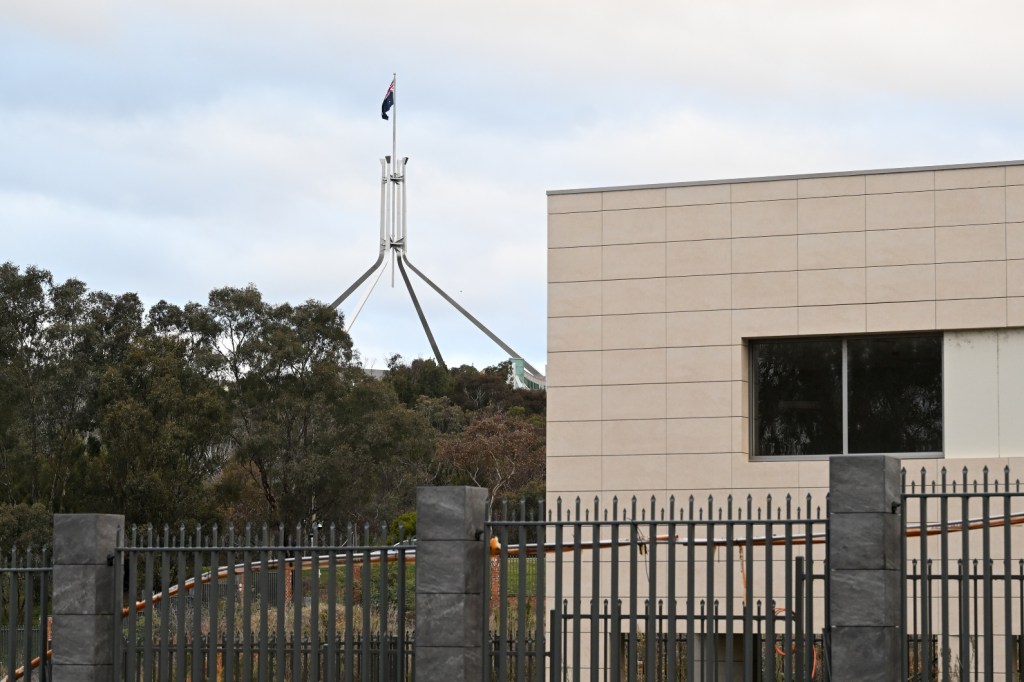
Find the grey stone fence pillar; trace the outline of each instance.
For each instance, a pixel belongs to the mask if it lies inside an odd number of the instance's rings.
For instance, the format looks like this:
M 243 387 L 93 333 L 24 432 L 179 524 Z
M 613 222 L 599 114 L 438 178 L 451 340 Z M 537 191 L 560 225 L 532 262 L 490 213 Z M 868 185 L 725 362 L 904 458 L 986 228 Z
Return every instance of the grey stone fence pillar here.
M 900 462 L 897 458 L 884 456 L 832 457 L 830 465 L 829 528 L 829 566 L 831 641 L 831 670 L 833 682 L 900 681 L 902 668 L 902 585 L 904 565 L 902 532 Z
M 53 639 L 52 682 L 111 682 L 113 675 L 113 651 L 115 582 L 114 569 L 107 561 L 114 554 L 117 532 L 124 527 L 124 517 L 119 515 L 85 514 L 58 514 L 54 516 L 52 633 Z
M 470 487 L 420 487 L 417 491 L 417 531 L 415 677 L 417 682 L 464 682 L 481 679 L 484 634 L 483 601 L 486 596 L 484 575 L 485 547 L 487 540 L 483 535 L 486 516 L 487 489 Z

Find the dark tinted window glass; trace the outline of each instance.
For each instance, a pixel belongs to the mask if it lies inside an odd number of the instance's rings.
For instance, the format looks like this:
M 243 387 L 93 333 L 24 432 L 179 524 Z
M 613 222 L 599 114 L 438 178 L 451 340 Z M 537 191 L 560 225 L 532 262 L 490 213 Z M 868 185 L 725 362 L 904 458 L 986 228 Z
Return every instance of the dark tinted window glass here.
M 809 340 L 751 343 L 753 387 L 754 455 L 821 455 L 842 453 L 842 341 L 838 339 Z
M 848 339 L 849 451 L 854 453 L 938 452 L 942 450 L 942 384 L 941 335 Z

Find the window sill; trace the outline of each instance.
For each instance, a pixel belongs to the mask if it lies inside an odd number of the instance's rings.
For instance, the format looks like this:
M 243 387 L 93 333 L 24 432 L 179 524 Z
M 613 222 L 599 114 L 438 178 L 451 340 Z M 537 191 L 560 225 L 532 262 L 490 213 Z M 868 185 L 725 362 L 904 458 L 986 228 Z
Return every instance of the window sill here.
M 834 457 L 853 457 L 874 456 L 879 455 L 896 457 L 900 459 L 944 459 L 944 453 L 940 451 L 938 452 L 912 453 L 872 453 L 821 455 L 790 455 L 768 456 L 748 456 L 748 461 L 753 462 L 805 461 L 826 461 Z

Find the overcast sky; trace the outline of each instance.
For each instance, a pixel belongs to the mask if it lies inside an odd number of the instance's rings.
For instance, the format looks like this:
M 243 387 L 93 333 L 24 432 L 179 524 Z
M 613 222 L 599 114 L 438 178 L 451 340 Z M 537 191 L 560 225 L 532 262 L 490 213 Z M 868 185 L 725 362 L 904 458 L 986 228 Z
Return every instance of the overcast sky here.
M 342 0 L 177 0 L 165 2 L 102 0 L 0 0 L 0 260 L 49 268 L 59 280 L 77 276 L 95 289 L 138 292 L 145 303 L 203 301 L 213 287 L 256 285 L 270 302 L 331 301 L 370 265 L 377 255 L 380 157 L 391 151 L 391 127 L 378 113 L 393 71 L 398 73 L 399 156 L 408 156 L 409 259 L 535 365 L 545 364 L 546 190 L 555 189 L 1024 159 L 1023 2 L 764 2 L 451 1 L 368 3 Z M 393 290 L 386 273 L 351 332 L 366 366 L 383 367 L 389 354 L 429 358 L 431 351 L 399 278 Z M 448 364 L 490 365 L 506 356 L 420 282 L 416 288 Z

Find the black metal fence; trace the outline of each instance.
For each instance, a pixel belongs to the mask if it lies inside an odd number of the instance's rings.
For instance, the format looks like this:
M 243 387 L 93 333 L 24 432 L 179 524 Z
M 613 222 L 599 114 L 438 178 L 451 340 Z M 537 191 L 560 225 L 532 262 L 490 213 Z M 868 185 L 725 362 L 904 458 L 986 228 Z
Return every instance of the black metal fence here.
M 491 563 L 491 596 L 487 606 L 489 622 L 495 631 L 492 643 L 492 680 L 656 679 L 665 680 L 735 679 L 738 674 L 747 680 L 824 680 L 827 665 L 818 633 L 827 628 L 826 557 L 824 546 L 827 524 L 824 513 L 809 497 L 798 507 L 789 497 L 778 507 L 769 496 L 762 507 L 755 507 L 751 497 L 740 507 L 730 498 L 720 507 L 710 498 L 701 506 L 692 497 L 685 508 L 677 508 L 672 498 L 667 508 L 640 506 L 635 499 L 625 508 L 613 500 L 611 507 L 558 504 L 549 516 L 543 506 L 504 508 L 487 526 L 498 547 Z
M 951 478 L 943 467 L 937 480 L 929 480 L 924 469 L 916 480 L 904 474 L 903 493 L 907 564 L 906 573 L 906 627 L 910 642 L 930 642 L 928 646 L 909 646 L 905 654 L 907 677 L 928 680 L 1019 680 L 1024 669 L 1024 648 L 1021 643 L 1024 627 L 1024 491 L 1019 480 L 1011 480 L 1008 466 L 999 478 L 990 478 L 987 466 L 979 479 L 970 479 L 966 467 L 958 478 Z
M 11 682 L 16 679 L 45 681 L 50 679 L 49 655 L 50 637 L 49 619 L 52 600 L 52 570 L 49 557 L 45 551 L 35 554 L 14 549 L 0 560 L 0 662 L 0 682 Z
M 332 527 L 323 535 L 297 529 L 292 533 L 246 530 L 243 534 L 210 532 L 131 531 L 115 555 L 115 570 L 124 577 L 123 624 L 121 636 L 115 638 L 115 680 L 197 682 L 202 679 L 271 682 L 319 680 L 411 680 L 415 552 L 413 544 L 387 544 L 387 529 L 347 528 L 343 533 Z
M 329 671 L 350 671 L 353 680 L 414 680 L 413 638 L 409 632 L 402 641 L 396 635 L 385 638 L 375 635 L 364 638 L 357 632 L 349 649 L 341 636 L 332 643 L 324 639 L 315 643 L 307 636 L 298 642 L 286 638 L 280 650 L 276 636 L 269 638 L 265 664 L 267 678 L 313 682 L 328 678 Z M 209 671 L 212 665 L 218 672 L 217 680 L 244 680 L 243 672 L 246 668 L 245 657 L 250 657 L 249 670 L 259 670 L 258 654 L 243 645 L 242 637 L 237 635 L 232 642 L 223 634 L 212 646 L 209 635 L 202 636 L 195 648 L 191 642 L 180 653 L 172 636 L 165 667 L 158 656 L 148 658 L 150 668 L 146 668 L 146 644 L 135 644 L 134 681 L 159 680 L 191 679 L 193 664 L 201 671 Z M 129 671 L 127 647 L 123 654 L 123 669 Z M 258 640 L 259 635 L 250 632 L 250 641 Z M 158 650 L 160 642 L 153 642 L 153 647 Z
M 687 500 L 686 506 L 601 503 L 504 507 L 487 522 L 485 533 L 491 539 L 482 617 L 485 680 L 829 680 L 828 508 L 787 497 L 780 505 L 768 497 L 757 507 L 749 496 L 743 503 Z M 115 679 L 127 682 L 198 682 L 202 680 L 280 682 L 413 680 L 416 544 L 388 542 L 386 528 L 343 529 L 226 532 L 133 530 L 119 540 L 112 559 L 121 611 L 113 639 Z M 1007 468 L 1000 477 L 949 477 L 944 469 L 936 480 L 905 478 L 898 514 L 887 518 L 904 525 L 903 680 L 1021 680 L 1024 656 L 1024 489 Z M 48 555 L 14 551 L 0 559 L 0 682 L 50 679 L 50 625 L 54 574 Z

